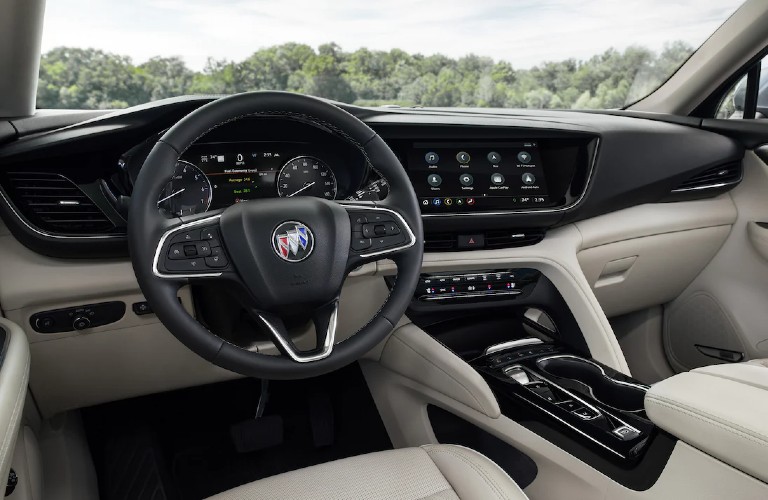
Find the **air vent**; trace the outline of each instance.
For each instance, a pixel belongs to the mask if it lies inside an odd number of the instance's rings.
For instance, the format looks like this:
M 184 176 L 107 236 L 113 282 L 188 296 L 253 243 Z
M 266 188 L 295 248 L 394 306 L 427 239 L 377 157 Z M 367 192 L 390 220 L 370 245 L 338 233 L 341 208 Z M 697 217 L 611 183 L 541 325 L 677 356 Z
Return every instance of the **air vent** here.
M 484 246 L 469 249 L 459 248 L 458 241 L 459 233 L 445 233 L 425 234 L 425 239 L 424 248 L 425 252 L 444 252 L 477 249 L 494 249 L 518 247 L 534 245 L 543 240 L 545 236 L 545 229 L 527 229 L 523 230 L 495 230 L 482 233 L 484 237 Z
M 677 193 L 690 191 L 714 189 L 721 189 L 734 186 L 740 182 L 742 178 L 742 167 L 740 163 L 732 163 L 708 169 L 696 175 L 673 190 L 673 193 Z
M 486 233 L 485 240 L 485 248 L 490 249 L 504 248 L 535 245 L 544 239 L 545 234 L 545 230 L 537 230 L 515 231 L 503 230 L 505 231 L 490 231 Z
M 424 248 L 425 252 L 432 252 L 451 251 L 457 249 L 457 235 L 450 233 L 443 233 L 439 234 L 429 234 L 425 235 Z
M 49 233 L 75 235 L 102 234 L 114 230 L 114 225 L 80 188 L 64 176 L 53 173 L 10 172 L 8 176 L 9 182 L 6 187 L 10 196 L 20 211 L 28 221 L 42 230 Z

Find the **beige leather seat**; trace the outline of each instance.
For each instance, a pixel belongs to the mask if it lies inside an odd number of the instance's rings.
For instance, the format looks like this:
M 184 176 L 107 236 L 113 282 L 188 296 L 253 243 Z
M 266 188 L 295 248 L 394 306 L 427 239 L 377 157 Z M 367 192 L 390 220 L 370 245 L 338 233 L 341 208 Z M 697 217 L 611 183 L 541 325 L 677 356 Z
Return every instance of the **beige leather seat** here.
M 409 448 L 385 451 L 344 459 L 299 470 L 260 480 L 214 496 L 211 500 L 332 500 L 415 500 L 419 499 L 442 500 L 526 500 L 526 496 L 510 477 L 491 460 L 472 450 L 454 445 L 426 445 L 419 448 Z

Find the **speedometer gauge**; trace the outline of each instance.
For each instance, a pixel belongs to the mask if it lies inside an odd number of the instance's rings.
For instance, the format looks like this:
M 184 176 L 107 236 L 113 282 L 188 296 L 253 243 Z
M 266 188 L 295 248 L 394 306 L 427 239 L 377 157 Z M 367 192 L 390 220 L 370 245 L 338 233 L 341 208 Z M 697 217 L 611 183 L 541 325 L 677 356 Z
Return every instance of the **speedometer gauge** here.
M 198 167 L 186 161 L 180 160 L 176 164 L 174 175 L 161 193 L 157 203 L 159 208 L 163 208 L 174 216 L 190 215 L 204 212 L 209 209 L 212 197 L 212 191 L 209 179 Z
M 313 196 L 330 200 L 335 199 L 337 192 L 337 181 L 332 171 L 327 164 L 316 158 L 307 156 L 300 156 L 289 161 L 283 166 L 278 175 L 277 182 L 277 192 L 280 197 L 307 196 Z

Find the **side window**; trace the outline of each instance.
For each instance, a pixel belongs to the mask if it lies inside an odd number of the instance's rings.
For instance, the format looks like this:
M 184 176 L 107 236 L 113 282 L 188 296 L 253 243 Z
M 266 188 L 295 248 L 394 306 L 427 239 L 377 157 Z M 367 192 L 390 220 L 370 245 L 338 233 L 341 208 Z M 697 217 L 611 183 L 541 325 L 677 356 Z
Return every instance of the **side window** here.
M 725 95 L 718 106 L 715 118 L 722 119 L 768 119 L 768 56 L 751 68 L 738 81 Z

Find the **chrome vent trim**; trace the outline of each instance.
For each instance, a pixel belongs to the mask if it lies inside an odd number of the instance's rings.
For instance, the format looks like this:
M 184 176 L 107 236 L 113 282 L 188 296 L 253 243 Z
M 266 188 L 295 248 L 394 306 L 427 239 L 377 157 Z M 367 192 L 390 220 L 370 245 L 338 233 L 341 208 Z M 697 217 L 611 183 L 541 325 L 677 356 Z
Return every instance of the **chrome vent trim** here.
M 679 193 L 695 191 L 721 189 L 737 185 L 741 182 L 743 175 L 743 171 L 741 163 L 736 162 L 707 169 L 684 182 L 677 188 L 671 191 L 674 193 Z

